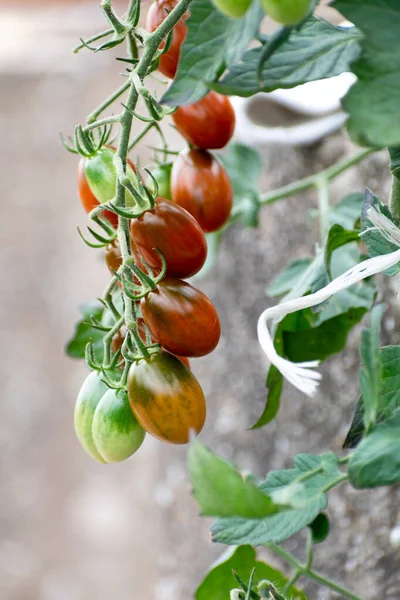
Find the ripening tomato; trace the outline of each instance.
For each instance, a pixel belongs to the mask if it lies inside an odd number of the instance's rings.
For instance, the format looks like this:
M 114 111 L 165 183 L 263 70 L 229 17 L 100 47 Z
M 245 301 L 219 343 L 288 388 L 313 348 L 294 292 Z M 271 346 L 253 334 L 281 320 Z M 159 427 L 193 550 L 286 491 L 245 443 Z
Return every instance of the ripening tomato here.
M 196 220 L 204 232 L 212 232 L 221 228 L 227 221 L 231 212 L 233 200 L 233 189 L 229 176 L 221 163 L 206 150 L 193 149 L 182 152 L 174 163 L 171 184 L 173 201 L 187 210 Z
M 203 149 L 221 149 L 228 143 L 234 133 L 235 123 L 235 114 L 230 99 L 226 96 L 210 91 L 206 96 L 199 101 L 189 105 L 180 106 L 172 116 L 173 121 L 176 127 L 183 137 L 191 144 Z
M 154 250 L 155 247 L 162 252 L 167 264 L 167 275 L 171 277 L 185 278 L 193 276 L 201 269 L 205 262 L 207 255 L 207 243 L 202 229 L 193 217 L 185 210 L 176 204 L 163 198 L 157 198 L 154 209 L 146 212 L 140 217 L 131 221 L 131 235 L 138 251 L 146 262 L 153 268 L 161 268 L 161 259 Z
M 112 340 L 112 349 L 116 354 L 122 346 L 125 338 L 126 332 L 126 328 L 122 327 L 114 336 Z M 146 326 L 143 318 L 139 317 L 137 321 L 137 325 L 139 334 L 142 341 L 146 344 Z M 190 367 L 190 362 L 188 358 L 181 356 L 177 356 L 189 369 Z M 152 338 L 152 339 L 153 344 L 158 342 Z M 123 368 L 123 365 L 120 366 Z
M 170 47 L 160 58 L 158 70 L 166 76 L 172 79 L 175 75 L 177 70 L 180 54 L 180 47 L 187 34 L 187 27 L 184 21 L 187 17 L 187 13 L 178 23 L 175 27 Z M 178 0 L 157 0 L 151 4 L 148 13 L 146 23 L 146 29 L 151 32 L 158 28 L 160 24 L 164 21 L 170 11 L 178 4 Z M 164 41 L 160 46 L 162 49 L 165 45 Z
M 220 334 L 220 322 L 216 309 L 207 296 L 189 284 L 179 279 L 166 278 L 160 282 L 155 290 L 150 292 L 141 300 L 140 304 L 143 317 L 153 337 L 164 348 L 170 352 L 181 356 L 198 357 L 203 356 L 213 351 L 219 342 Z
M 152 354 L 148 359 L 141 359 L 131 365 L 128 378 L 128 395 L 131 408 L 142 427 L 150 434 L 162 441 L 177 444 L 184 444 L 188 442 L 191 429 L 197 434 L 202 430 L 206 415 L 206 407 L 204 395 L 199 383 L 190 370 L 175 356 L 161 349 L 160 353 Z
M 218 9 L 223 13 L 228 16 L 234 18 L 239 18 L 243 16 L 248 10 L 252 0 L 213 0 L 213 2 Z
M 114 271 L 117 272 L 122 263 L 122 258 L 121 251 L 119 243 L 116 238 L 114 241 L 106 246 L 105 253 L 105 260 L 108 267 L 112 275 Z
M 262 5 L 267 15 L 277 22 L 286 25 L 295 25 L 305 18 L 310 6 L 310 0 L 261 0 Z
M 114 162 L 115 148 L 103 147 L 91 157 L 87 158 L 81 158 L 78 169 L 78 185 L 80 197 L 83 205 L 87 213 L 100 204 L 114 198 L 116 190 L 116 172 Z M 137 182 L 134 165 L 128 159 L 127 170 L 127 174 L 134 186 L 137 187 Z M 115 228 L 118 224 L 118 218 L 116 214 L 111 211 L 104 211 L 104 215 L 111 223 Z M 130 193 L 126 191 L 126 203 L 129 207 L 134 205 L 134 201 Z
M 86 379 L 82 386 L 75 405 L 74 418 L 75 431 L 82 446 L 90 456 L 103 463 L 118 462 L 126 459 L 139 449 L 145 437 L 145 432 L 139 424 L 131 410 L 126 391 L 118 391 L 109 389 L 101 380 L 98 372 L 92 372 Z

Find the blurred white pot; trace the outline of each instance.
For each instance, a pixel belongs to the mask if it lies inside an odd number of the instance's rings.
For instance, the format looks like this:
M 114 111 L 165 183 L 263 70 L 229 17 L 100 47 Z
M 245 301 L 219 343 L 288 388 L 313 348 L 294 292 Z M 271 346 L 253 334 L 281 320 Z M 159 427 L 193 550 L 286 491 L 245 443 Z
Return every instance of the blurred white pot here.
M 235 135 L 236 140 L 260 146 L 271 142 L 293 145 L 311 145 L 342 126 L 346 119 L 346 115 L 340 108 L 340 101 L 354 82 L 356 77 L 351 73 L 344 73 L 332 78 L 308 83 L 289 90 L 278 90 L 271 93 L 261 93 L 249 98 L 232 97 L 232 101 L 236 112 L 237 120 Z

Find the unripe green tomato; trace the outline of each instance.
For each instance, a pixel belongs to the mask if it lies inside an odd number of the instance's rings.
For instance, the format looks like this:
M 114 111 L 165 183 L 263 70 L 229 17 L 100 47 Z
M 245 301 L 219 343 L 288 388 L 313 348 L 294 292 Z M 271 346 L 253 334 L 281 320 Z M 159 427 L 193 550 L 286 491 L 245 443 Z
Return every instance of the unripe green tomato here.
M 123 391 L 111 390 L 102 382 L 97 372 L 92 372 L 86 379 L 79 393 L 75 407 L 74 418 L 75 431 L 82 446 L 88 454 L 98 461 L 104 463 L 119 462 L 126 459 L 139 449 L 145 437 L 145 432 L 134 416 L 130 408 L 127 393 Z
M 107 147 L 103 147 L 95 154 L 85 160 L 84 168 L 87 181 L 91 191 L 99 202 L 103 203 L 115 197 L 116 193 L 116 187 L 117 177 L 114 162 L 115 150 Z M 132 167 L 128 162 L 127 164 L 126 173 L 134 187 L 137 188 L 137 180 L 136 175 Z M 135 202 L 131 194 L 126 190 L 126 206 L 134 206 Z
M 172 164 L 164 164 L 166 165 L 161 165 L 155 168 L 151 171 L 152 176 L 156 179 L 158 186 L 158 196 L 164 198 L 168 200 L 172 200 L 171 191 L 171 187 L 170 183 L 171 179 Z M 150 191 L 154 193 L 155 189 L 154 183 L 150 176 L 147 181 L 147 186 Z
M 230 17 L 235 18 L 240 18 L 246 13 L 250 6 L 252 0 L 213 0 L 216 7 L 224 14 Z
M 284 25 L 295 25 L 301 21 L 307 14 L 310 4 L 310 0 L 261 0 L 262 6 L 269 17 L 275 21 Z

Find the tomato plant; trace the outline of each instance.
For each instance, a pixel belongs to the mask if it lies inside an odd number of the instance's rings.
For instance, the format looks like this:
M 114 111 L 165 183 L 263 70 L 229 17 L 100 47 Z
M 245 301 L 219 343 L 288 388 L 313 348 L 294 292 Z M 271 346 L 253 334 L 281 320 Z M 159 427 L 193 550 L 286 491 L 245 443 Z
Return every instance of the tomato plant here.
M 183 137 L 191 144 L 202 149 L 220 149 L 226 146 L 234 133 L 235 125 L 235 114 L 229 98 L 211 90 L 204 98 L 192 104 L 184 105 L 180 106 L 176 112 L 172 116 L 174 124 Z
M 131 221 L 131 233 L 137 249 L 148 264 L 154 268 L 160 268 L 161 262 L 159 255 L 153 249 L 157 249 L 162 253 L 166 261 L 167 267 L 166 274 L 171 277 L 186 278 L 195 275 L 203 266 L 207 256 L 207 244 L 204 234 L 196 221 L 187 211 L 166 199 L 158 197 L 156 200 L 154 209 L 146 212 L 140 217 Z
M 182 152 L 174 164 L 172 174 L 172 193 L 173 201 L 187 210 L 196 220 L 205 232 L 212 232 L 221 228 L 228 219 L 232 208 L 233 196 L 233 191 L 230 179 L 226 171 L 219 161 L 208 152 L 204 150 L 193 149 Z
M 144 319 L 153 337 L 168 351 L 181 356 L 198 357 L 208 354 L 216 348 L 220 337 L 220 324 L 217 312 L 214 306 L 205 294 L 182 280 L 170 278 L 166 278 L 158 284 L 157 288 L 145 296 L 141 301 L 141 308 Z
M 192 429 L 197 435 L 202 430 L 206 415 L 206 406 L 203 392 L 196 378 L 182 361 L 168 352 L 162 351 L 149 357 L 140 360 L 132 365 L 129 373 L 128 384 L 128 391 L 131 408 L 139 422 L 146 431 L 162 441 L 177 444 L 186 444 L 189 440 L 189 434 Z
M 88 115 L 84 125 L 78 125 L 66 147 L 80 156 L 79 191 L 91 221 L 87 236 L 79 232 L 88 246 L 103 249 L 111 275 L 101 300 L 86 305 L 67 350 L 75 358 L 84 358 L 91 372 L 81 388 L 75 408 L 75 430 L 84 449 L 99 462 L 121 461 L 137 450 L 147 432 L 164 442 L 187 444 L 191 430 L 199 435 L 206 418 L 205 398 L 199 383 L 186 364 L 187 356 L 204 357 L 216 348 L 220 337 L 220 321 L 215 308 L 206 295 L 181 278 L 211 275 L 222 238 L 232 225 L 237 240 L 240 227 L 257 227 L 263 211 L 276 237 L 283 219 L 287 228 L 292 222 L 290 211 L 268 212 L 269 206 L 293 196 L 300 202 L 305 191 L 315 195 L 319 240 L 306 256 L 303 244 L 300 257 L 290 237 L 293 260 L 268 284 L 267 295 L 278 300 L 258 317 L 257 334 L 260 347 L 269 360 L 265 405 L 252 429 L 267 427 L 285 401 L 284 383 L 315 399 L 313 410 L 328 414 L 318 393 L 320 363 L 345 348 L 349 333 L 370 313 L 360 337 L 359 393 L 354 397 L 354 417 L 339 451 L 335 431 L 334 452 L 322 448 L 294 456 L 292 467 L 268 472 L 265 481 L 246 475 L 194 439 L 188 451 L 188 468 L 194 496 L 204 516 L 216 518 L 211 530 L 212 541 L 233 546 L 233 551 L 216 564 L 196 591 L 196 600 L 289 600 L 307 600 L 297 581 L 312 581 L 349 600 L 362 600 L 364 580 L 355 581 L 356 592 L 314 569 L 314 556 L 330 534 L 329 491 L 344 484 L 356 490 L 389 486 L 400 483 L 400 405 L 398 390 L 400 347 L 388 327 L 385 332 L 387 346 L 381 346 L 380 329 L 385 308 L 375 302 L 387 292 L 375 275 L 382 273 L 397 285 L 400 268 L 400 156 L 398 3 L 393 0 L 334 0 L 331 5 L 351 26 L 338 27 L 313 12 L 317 3 L 303 0 L 157 0 L 150 5 L 145 30 L 140 25 L 141 1 L 130 0 L 123 18 L 118 15 L 109 0 L 100 3 L 110 28 L 84 41 L 76 49 L 100 52 L 118 47 L 118 60 L 127 66 L 121 86 Z M 324 80 L 352 71 L 355 81 L 341 100 L 350 137 L 364 147 L 324 169 L 295 182 L 289 161 L 280 160 L 279 169 L 287 171 L 287 184 L 275 190 L 267 189 L 271 182 L 258 150 L 234 140 L 235 114 L 229 96 L 247 97 L 302 86 L 302 98 Z M 390 196 L 381 200 L 368 187 L 363 194 L 349 187 L 347 196 L 338 200 L 331 182 L 381 148 L 389 149 Z M 303 563 L 280 543 L 304 530 L 306 538 Z M 256 557 L 255 549 L 259 545 L 289 564 L 288 575 Z M 230 254 L 233 277 L 241 286 L 246 284 L 228 234 L 221 259 Z M 149 164 L 138 146 L 151 130 L 153 136 Z M 163 117 L 170 117 L 184 140 L 176 137 L 173 148 Z M 157 83 L 157 94 L 149 76 L 158 70 L 173 81 Z M 266 33 L 263 11 L 283 26 Z M 241 293 L 230 299 L 240 328 Z M 248 416 L 253 397 L 248 393 L 241 405 Z M 226 331 L 226 342 L 237 345 L 235 331 Z M 218 294 L 225 295 L 224 278 L 215 281 Z M 304 129 L 319 127 L 320 119 L 305 122 Z M 337 405 L 351 402 L 347 389 Z M 127 154 L 134 153 L 138 167 L 136 172 Z M 318 91 L 305 112 L 312 114 Z M 257 261 L 248 269 L 258 277 Z M 109 147 L 114 134 L 119 147 Z M 254 307 L 262 302 L 254 291 Z M 345 117 L 339 113 L 328 117 L 340 120 Z
M 162 55 L 159 61 L 158 70 L 166 76 L 172 79 L 176 73 L 178 65 L 180 53 L 180 47 L 186 36 L 187 28 L 183 18 L 175 25 L 170 46 Z M 146 26 L 149 32 L 153 32 L 164 21 L 168 14 L 177 4 L 179 0 L 157 0 L 151 4 L 147 17 Z M 164 41 L 160 46 L 162 49 L 165 45 Z

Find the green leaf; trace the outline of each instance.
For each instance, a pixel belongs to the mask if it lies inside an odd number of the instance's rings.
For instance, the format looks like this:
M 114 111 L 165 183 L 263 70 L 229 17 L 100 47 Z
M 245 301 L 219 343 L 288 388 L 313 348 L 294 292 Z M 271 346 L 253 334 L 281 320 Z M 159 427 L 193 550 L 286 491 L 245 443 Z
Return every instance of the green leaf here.
M 190 16 L 187 22 L 188 34 L 181 48 L 180 59 L 177 73 L 171 85 L 163 97 L 161 102 L 169 105 L 178 105 L 194 103 L 202 98 L 210 90 L 206 82 L 214 80 L 226 66 L 239 61 L 251 41 L 257 33 L 262 17 L 262 10 L 258 1 L 254 1 L 244 17 L 240 19 L 230 19 L 217 10 L 211 0 L 193 0 L 190 6 Z
M 344 229 L 341 225 L 335 224 L 330 228 L 325 248 L 325 266 L 327 271 L 330 276 L 331 274 L 331 260 L 333 251 L 342 246 L 355 241 L 359 241 L 359 231 L 353 229 L 349 230 Z
M 336 459 L 336 468 L 331 454 L 320 456 L 301 454 L 295 458 L 295 469 L 275 471 L 268 474 L 267 479 L 259 485 L 264 493 L 273 496 L 276 502 L 284 501 L 285 504 L 277 514 L 273 514 L 262 519 L 224 518 L 217 519 L 213 525 L 211 531 L 213 541 L 231 545 L 250 544 L 255 546 L 265 544 L 269 542 L 279 543 L 297 533 L 312 522 L 320 512 L 326 508 L 327 498 L 323 490 L 331 485 L 341 475 Z M 289 501 L 293 506 L 287 507 Z
M 382 367 L 381 362 L 380 341 L 379 337 L 380 333 L 380 326 L 382 315 L 385 309 L 384 305 L 379 305 L 373 309 L 371 316 L 371 324 L 370 329 L 363 329 L 361 337 L 361 343 L 360 354 L 364 365 L 360 368 L 360 386 L 364 407 L 364 425 L 367 430 L 375 423 L 379 406 L 379 399 L 381 383 L 381 371 Z
M 258 47 L 250 50 L 244 55 L 241 62 L 233 65 L 220 81 L 210 84 L 212 88 L 225 94 L 236 95 L 246 97 L 251 96 L 261 91 L 268 92 L 278 89 L 295 87 L 307 82 L 331 77 L 350 70 L 350 63 L 358 57 L 360 34 L 355 28 L 343 28 L 337 27 L 325 21 L 312 17 L 297 32 L 293 31 L 289 39 L 280 46 L 264 64 L 262 71 L 262 78 L 261 83 L 258 76 L 258 69 L 263 47 Z
M 268 391 L 266 404 L 263 413 L 254 425 L 249 429 L 258 429 L 269 423 L 275 418 L 279 411 L 281 394 L 282 394 L 284 380 L 282 375 L 278 369 L 273 365 L 271 365 L 268 374 L 266 383 Z
M 398 42 L 398 36 L 400 29 L 400 5 L 398 0 L 335 0 L 332 5 L 360 29 L 365 36 L 361 43 L 362 51 L 361 57 L 352 66 L 352 71 L 356 74 L 358 79 L 343 100 L 343 106 L 350 115 L 348 126 L 350 135 L 360 143 L 373 146 L 392 146 L 400 144 L 400 116 L 398 108 L 400 95 L 400 46 Z
M 258 216 L 260 208 L 260 178 L 262 171 L 262 162 L 260 154 L 255 148 L 239 143 L 233 143 L 228 146 L 227 151 L 218 156 L 224 165 L 231 180 L 234 192 L 234 203 L 232 215 L 244 225 L 254 227 L 258 226 Z
M 330 226 L 337 224 L 342 226 L 345 229 L 354 229 L 356 221 L 360 218 L 364 197 L 363 193 L 354 193 L 346 196 L 330 208 L 328 215 L 328 222 Z
M 376 418 L 377 422 L 383 422 L 393 417 L 396 410 L 400 408 L 400 346 L 388 346 L 381 348 L 380 352 L 381 372 L 379 402 Z M 351 448 L 356 446 L 365 434 L 364 415 L 364 402 L 361 397 L 357 403 L 354 417 L 348 434 L 344 443 L 344 448 Z
M 87 343 L 91 340 L 93 344 L 95 355 L 98 360 L 102 360 L 103 344 L 103 340 L 105 333 L 90 326 L 90 316 L 100 322 L 104 311 L 103 305 L 98 301 L 94 301 L 80 306 L 79 309 L 83 317 L 76 325 L 74 333 L 71 339 L 67 342 L 66 349 L 66 353 L 71 357 L 77 359 L 85 359 L 85 350 Z
M 357 489 L 371 488 L 394 484 L 400 482 L 400 412 L 398 411 L 393 418 L 380 425 L 376 426 L 359 445 L 352 456 L 349 462 L 349 482 Z
M 311 530 L 312 534 L 312 538 L 313 544 L 321 543 L 326 540 L 329 534 L 330 528 L 330 522 L 328 516 L 324 513 L 320 513 L 309 526 Z
M 380 202 L 379 198 L 372 193 L 368 188 L 365 191 L 361 217 L 361 225 L 362 239 L 366 246 L 370 257 L 379 256 L 396 251 L 398 247 L 390 242 L 378 231 L 374 229 L 372 224 L 368 217 L 367 213 L 370 208 L 375 207 L 384 215 L 397 225 L 398 224 L 391 214 L 387 206 Z M 387 276 L 393 276 L 400 272 L 400 263 L 384 271 Z
M 289 263 L 272 281 L 267 288 L 266 292 L 269 297 L 276 297 L 288 293 L 292 288 L 298 285 L 301 277 L 312 262 L 312 258 L 307 257 L 296 259 Z
M 216 564 L 212 566 L 210 571 L 205 578 L 196 591 L 195 596 L 195 600 L 228 600 L 230 592 L 234 586 L 234 580 L 232 575 L 232 571 L 236 571 L 242 580 L 248 581 L 254 567 L 253 587 L 257 585 L 263 580 L 270 580 L 280 591 L 284 588 L 288 580 L 281 572 L 261 561 L 257 560 L 255 549 L 248 545 L 229 549 L 222 555 Z M 292 586 L 289 591 L 288 596 L 293 600 L 308 600 L 303 592 Z
M 260 518 L 279 510 L 271 499 L 250 481 L 245 479 L 232 465 L 214 454 L 195 439 L 191 444 L 188 455 L 189 470 L 194 496 L 200 507 L 201 515 L 226 517 L 231 516 L 240 516 L 250 518 Z

